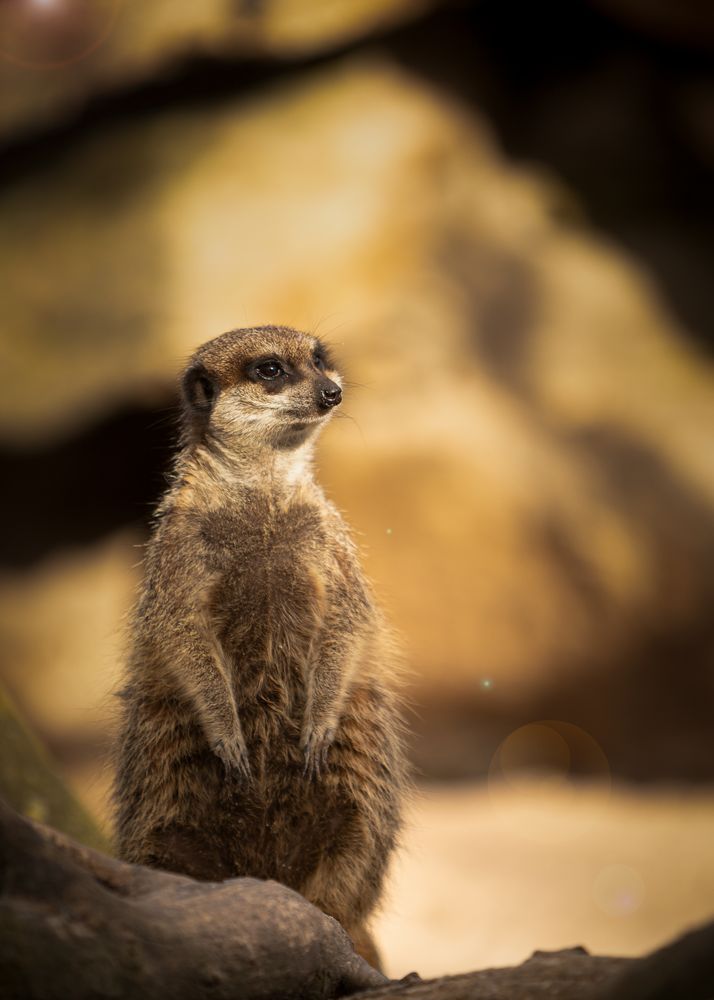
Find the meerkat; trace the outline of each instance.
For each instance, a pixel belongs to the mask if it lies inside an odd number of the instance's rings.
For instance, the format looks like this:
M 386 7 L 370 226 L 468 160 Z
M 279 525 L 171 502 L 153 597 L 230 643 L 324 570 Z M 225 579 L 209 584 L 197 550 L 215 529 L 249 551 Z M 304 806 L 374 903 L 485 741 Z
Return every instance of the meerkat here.
M 406 774 L 393 676 L 393 640 L 361 571 L 355 545 L 341 516 L 313 478 L 312 456 L 316 437 L 342 400 L 342 382 L 324 345 L 314 337 L 289 328 L 268 326 L 229 332 L 201 346 L 182 376 L 182 436 L 171 484 L 160 505 L 146 555 L 144 584 L 133 621 L 114 793 L 119 857 L 212 881 L 243 875 L 276 880 L 294 889 L 340 922 L 373 961 L 366 921 L 379 900 L 386 868 L 397 839 Z

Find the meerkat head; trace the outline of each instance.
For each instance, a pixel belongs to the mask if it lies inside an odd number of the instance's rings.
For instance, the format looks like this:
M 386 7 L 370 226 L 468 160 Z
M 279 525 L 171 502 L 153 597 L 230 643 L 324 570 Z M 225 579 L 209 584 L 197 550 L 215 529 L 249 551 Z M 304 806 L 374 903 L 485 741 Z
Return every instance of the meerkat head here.
M 182 377 L 185 433 L 190 441 L 214 439 L 229 447 L 244 449 L 254 447 L 297 448 L 325 424 L 342 398 L 341 380 L 326 348 L 316 337 L 285 327 L 266 326 L 228 332 L 206 343 L 196 351 Z

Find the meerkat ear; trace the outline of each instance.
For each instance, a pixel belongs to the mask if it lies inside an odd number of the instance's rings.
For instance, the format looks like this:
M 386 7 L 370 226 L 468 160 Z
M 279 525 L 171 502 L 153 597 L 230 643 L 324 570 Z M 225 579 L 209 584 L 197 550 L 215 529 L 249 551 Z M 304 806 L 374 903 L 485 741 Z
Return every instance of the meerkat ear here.
M 201 364 L 197 364 L 190 367 L 185 373 L 182 379 L 182 393 L 185 401 L 190 408 L 201 413 L 209 413 L 212 408 L 218 394 L 218 390 L 215 382 L 208 374 Z

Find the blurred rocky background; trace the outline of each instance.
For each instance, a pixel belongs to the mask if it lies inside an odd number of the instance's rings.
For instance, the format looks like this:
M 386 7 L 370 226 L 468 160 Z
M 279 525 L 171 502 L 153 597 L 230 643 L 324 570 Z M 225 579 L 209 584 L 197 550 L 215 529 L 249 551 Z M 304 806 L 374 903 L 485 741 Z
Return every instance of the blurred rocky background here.
M 0 468 L 4 525 L 0 582 L 0 681 L 79 797 L 107 832 L 113 697 L 120 675 L 124 621 L 140 574 L 141 550 L 176 437 L 175 374 L 196 345 L 228 328 L 275 321 L 315 330 L 335 347 L 351 383 L 343 412 L 320 444 L 321 478 L 358 533 L 367 570 L 405 643 L 413 758 L 422 786 L 389 909 L 380 926 L 395 975 L 418 965 L 424 975 L 520 960 L 536 948 L 582 943 L 615 953 L 643 951 L 714 909 L 714 432 L 713 307 L 714 16 L 707 0 L 555 0 L 539 4 L 397 0 L 153 0 L 5 0 L 0 6 Z

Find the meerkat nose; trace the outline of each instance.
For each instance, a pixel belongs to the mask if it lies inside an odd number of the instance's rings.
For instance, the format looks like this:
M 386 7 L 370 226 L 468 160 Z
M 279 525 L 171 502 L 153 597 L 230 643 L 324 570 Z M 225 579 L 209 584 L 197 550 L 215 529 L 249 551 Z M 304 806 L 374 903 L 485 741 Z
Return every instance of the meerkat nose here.
M 330 386 L 322 389 L 320 393 L 321 405 L 324 408 L 331 408 L 337 405 L 341 402 L 342 394 L 341 388 L 333 383 L 330 383 Z

